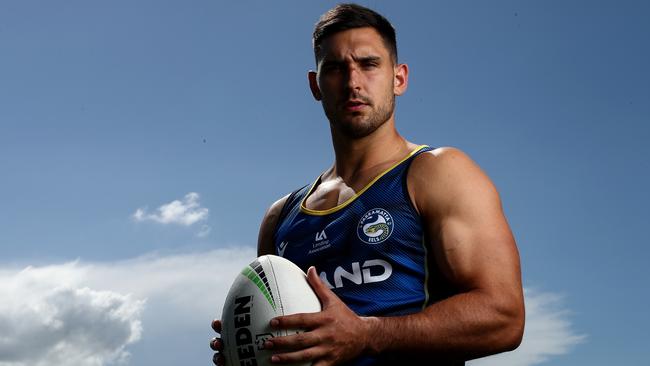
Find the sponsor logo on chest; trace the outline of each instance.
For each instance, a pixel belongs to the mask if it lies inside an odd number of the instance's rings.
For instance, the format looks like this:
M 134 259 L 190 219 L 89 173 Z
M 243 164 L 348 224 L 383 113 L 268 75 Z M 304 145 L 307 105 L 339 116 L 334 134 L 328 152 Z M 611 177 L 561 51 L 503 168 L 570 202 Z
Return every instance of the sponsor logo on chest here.
M 319 232 L 316 232 L 315 236 L 315 240 L 312 245 L 312 249 L 308 250 L 308 254 L 313 254 L 319 252 L 328 248 L 332 246 L 331 245 L 330 241 L 327 237 L 325 230 L 323 230 Z
M 333 273 L 321 272 L 319 275 L 324 284 L 330 288 L 341 288 L 347 285 L 360 285 L 364 284 L 382 282 L 386 280 L 392 275 L 393 269 L 391 264 L 384 260 L 378 259 L 364 260 L 363 263 L 358 262 L 354 262 L 344 268 L 343 266 L 339 266 L 334 269 Z M 333 281 L 333 286 L 330 280 L 331 278 Z

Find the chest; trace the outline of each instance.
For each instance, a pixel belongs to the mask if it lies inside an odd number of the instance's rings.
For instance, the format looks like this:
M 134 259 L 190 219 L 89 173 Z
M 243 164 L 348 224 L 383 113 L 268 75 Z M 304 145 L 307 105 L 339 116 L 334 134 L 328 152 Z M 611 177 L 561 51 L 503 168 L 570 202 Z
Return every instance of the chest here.
M 308 201 L 305 197 L 294 203 L 286 216 L 278 225 L 275 238 L 276 250 L 278 254 L 291 260 L 304 270 L 313 265 L 322 268 L 329 267 L 335 269 L 342 265 L 346 266 L 359 273 L 363 273 L 364 263 L 379 260 L 391 262 L 397 257 L 422 252 L 422 230 L 419 217 L 413 209 L 404 185 L 398 180 L 389 184 L 380 184 L 361 194 L 352 196 L 337 206 L 328 206 L 326 211 L 314 211 L 312 207 L 304 208 Z
M 297 202 L 276 229 L 275 245 L 277 254 L 292 261 L 305 271 L 311 266 L 315 266 L 322 281 L 359 314 L 382 314 L 420 309 L 425 300 L 424 287 L 426 250 L 424 244 L 420 219 L 409 203 L 407 195 L 396 185 L 394 190 L 388 189 L 372 190 L 364 193 L 336 210 L 321 214 L 306 213 Z M 394 304 L 400 304 L 396 309 Z
M 323 179 L 321 176 L 314 188 L 309 192 L 303 204 L 307 208 L 311 210 L 322 211 L 330 210 L 353 200 L 372 185 L 393 162 L 390 161 L 370 168 L 359 171 L 353 176 L 345 180 L 340 177 Z
M 327 181 L 320 184 L 314 189 L 304 201 L 304 206 L 312 210 L 316 210 L 325 211 L 341 205 L 357 196 L 357 191 L 341 180 L 335 181 Z

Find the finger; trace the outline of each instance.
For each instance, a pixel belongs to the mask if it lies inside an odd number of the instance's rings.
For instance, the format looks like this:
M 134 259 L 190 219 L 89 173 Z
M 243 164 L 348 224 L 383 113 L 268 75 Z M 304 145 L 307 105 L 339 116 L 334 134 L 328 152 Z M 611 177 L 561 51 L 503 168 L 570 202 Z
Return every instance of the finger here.
M 275 354 L 271 357 L 271 362 L 274 363 L 284 364 L 289 363 L 294 364 L 292 363 L 308 362 L 324 356 L 325 356 L 325 352 L 324 348 L 320 347 L 313 347 L 294 352 Z
M 286 336 L 276 337 L 270 339 L 264 343 L 264 349 L 283 350 L 295 350 L 304 349 L 316 345 L 320 342 L 320 338 L 317 333 L 311 332 L 303 332 L 299 333 Z
M 212 327 L 214 331 L 218 332 L 216 333 L 221 333 L 222 325 L 220 320 L 218 319 L 214 319 L 211 324 Z
M 332 362 L 327 360 L 321 359 L 313 363 L 312 366 L 328 366 L 332 365 Z
M 222 351 L 223 349 L 223 344 L 220 338 L 214 337 L 210 342 L 210 348 L 216 351 Z
M 320 313 L 299 313 L 296 314 L 281 316 L 271 319 L 270 323 L 271 327 L 278 329 L 304 329 L 309 330 L 314 328 L 322 323 Z
M 311 266 L 307 272 L 307 279 L 312 288 L 321 302 L 324 308 L 332 302 L 337 300 L 338 298 L 321 280 L 317 273 L 315 266 Z
M 221 353 L 215 353 L 213 356 L 213 363 L 218 366 L 224 366 L 225 364 L 225 359 Z

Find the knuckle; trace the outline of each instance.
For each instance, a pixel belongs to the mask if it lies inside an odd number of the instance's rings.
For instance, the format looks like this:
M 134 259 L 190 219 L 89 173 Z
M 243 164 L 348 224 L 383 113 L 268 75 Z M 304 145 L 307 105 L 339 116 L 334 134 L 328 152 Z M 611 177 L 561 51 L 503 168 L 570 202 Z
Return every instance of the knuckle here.
M 295 317 L 295 321 L 299 324 L 305 324 L 309 320 L 306 314 L 300 314 L 296 314 Z
M 310 360 L 314 358 L 314 351 L 311 349 L 307 349 L 302 352 L 302 356 L 300 361 L 305 361 Z
M 304 333 L 300 333 L 295 336 L 295 340 L 298 345 L 303 346 L 307 343 L 307 339 Z
M 334 344 L 337 339 L 337 337 L 335 337 L 333 333 L 329 332 L 326 332 L 320 336 L 320 342 L 323 343 L 332 344 L 333 342 Z
M 274 348 L 284 348 L 286 345 L 286 339 L 283 337 L 276 337 L 271 340 L 272 346 Z

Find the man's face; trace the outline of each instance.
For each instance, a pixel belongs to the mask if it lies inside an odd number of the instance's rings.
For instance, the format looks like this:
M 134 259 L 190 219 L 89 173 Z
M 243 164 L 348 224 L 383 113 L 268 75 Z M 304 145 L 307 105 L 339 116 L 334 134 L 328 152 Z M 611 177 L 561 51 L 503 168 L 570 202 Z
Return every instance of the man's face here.
M 310 85 L 315 98 L 322 101 L 325 113 L 333 128 L 351 138 L 359 138 L 367 136 L 393 117 L 395 95 L 401 94 L 406 88 L 406 65 L 395 65 L 380 35 L 375 29 L 368 27 L 352 29 L 336 33 L 322 41 L 318 58 L 318 72 L 310 74 Z

